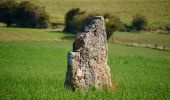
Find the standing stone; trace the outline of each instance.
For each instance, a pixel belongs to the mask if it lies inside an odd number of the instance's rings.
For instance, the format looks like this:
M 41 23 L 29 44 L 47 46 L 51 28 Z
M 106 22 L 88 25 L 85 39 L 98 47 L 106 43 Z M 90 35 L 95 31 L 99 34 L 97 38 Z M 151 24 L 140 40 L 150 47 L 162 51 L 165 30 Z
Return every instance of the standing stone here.
M 79 34 L 73 44 L 73 52 L 69 52 L 68 55 L 68 64 L 65 82 L 65 86 L 74 90 L 77 88 L 81 89 L 82 90 L 86 90 L 90 87 L 100 88 L 104 87 L 107 88 L 111 88 L 112 86 L 111 80 L 110 69 L 107 63 L 108 59 L 108 49 L 107 40 L 106 29 L 104 19 L 102 16 L 96 16 L 90 23 L 90 24 L 85 27 L 85 31 L 83 33 Z

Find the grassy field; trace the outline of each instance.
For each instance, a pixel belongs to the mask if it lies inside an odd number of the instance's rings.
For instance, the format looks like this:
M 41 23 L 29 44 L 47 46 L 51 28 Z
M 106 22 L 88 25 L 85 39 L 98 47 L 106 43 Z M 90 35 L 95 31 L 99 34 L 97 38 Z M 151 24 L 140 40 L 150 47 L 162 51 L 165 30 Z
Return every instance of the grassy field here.
M 85 10 L 88 12 L 92 12 L 92 13 L 96 12 L 101 13 L 105 12 L 104 13 L 108 12 L 116 15 L 120 17 L 122 21 L 127 22 L 127 23 L 131 21 L 133 16 L 136 14 L 140 14 L 145 15 L 150 23 L 151 24 L 159 25 L 165 23 L 169 23 L 170 21 L 170 1 L 168 0 L 30 0 L 39 5 L 44 6 L 45 6 L 47 10 L 50 14 L 51 15 L 53 20 L 63 22 L 64 20 L 64 16 L 67 11 L 73 8 L 79 7 L 80 8 L 83 10 Z
M 69 40 L 73 40 L 75 36 L 75 35 L 67 33 L 58 32 L 53 30 L 48 30 L 41 29 L 43 30 L 37 29 L 33 29 L 15 28 L 8 28 L 0 27 L 0 41 L 58 41 Z M 129 41 L 145 43 L 156 44 L 163 46 L 166 46 L 169 50 L 170 48 L 170 35 L 168 34 L 157 34 L 143 33 L 138 33 L 120 32 L 114 32 L 113 36 L 111 38 L 122 41 Z
M 112 35 L 111 40 L 114 39 L 112 40 L 117 40 L 123 42 L 121 41 L 128 42 L 135 42 L 143 44 L 149 43 L 147 44 L 156 44 L 161 46 L 165 46 L 166 48 L 170 50 L 170 35 L 168 34 L 157 34 L 145 33 L 147 32 L 143 33 L 137 33 L 121 32 L 116 32 Z
M 170 52 L 165 51 L 161 51 L 144 48 L 129 47 L 113 44 L 109 44 L 109 64 L 111 68 L 111 71 L 113 83 L 116 88 L 114 92 L 111 92 L 103 90 L 96 91 L 92 90 L 86 93 L 83 93 L 79 91 L 73 92 L 68 91 L 64 88 L 63 84 L 65 77 L 67 62 L 66 63 L 67 52 L 71 51 L 72 47 L 72 42 L 65 42 L 60 42 L 0 42 L 0 100 L 9 100 L 14 99 L 18 100 L 29 99 L 46 99 L 69 100 L 111 100 L 116 99 L 120 100 L 124 99 L 131 100 L 129 99 L 138 100 L 170 100 L 170 82 L 169 78 L 170 74 Z
M 0 27 L 0 41 L 59 41 L 67 39 L 73 39 L 74 35 L 73 34 L 63 33 L 52 30 L 46 30 L 34 29 L 14 28 L 8 28 Z
M 67 53 L 72 50 L 72 41 L 64 41 L 67 39 L 72 39 L 73 35 L 62 33 L 56 32 L 52 32 L 48 30 L 29 29 L 13 28 L 0 28 L 0 93 L 0 100 L 9 100 L 14 99 L 18 100 L 29 99 L 40 99 L 73 100 L 114 100 L 112 99 L 121 100 L 170 100 L 170 82 L 169 78 L 170 74 L 170 51 L 163 51 L 146 48 L 130 47 L 125 46 L 116 44 L 109 44 L 109 65 L 111 69 L 112 80 L 115 87 L 115 91 L 98 90 L 96 91 L 92 89 L 85 93 L 78 91 L 73 92 L 69 91 L 64 88 L 64 81 L 66 72 L 67 64 Z M 121 37 L 125 36 L 129 39 L 131 37 L 130 33 L 122 33 Z M 154 38 L 158 41 L 160 39 Z M 116 32 L 115 35 L 119 35 Z M 138 37 L 136 34 L 134 37 Z M 164 35 L 166 37 L 170 35 Z

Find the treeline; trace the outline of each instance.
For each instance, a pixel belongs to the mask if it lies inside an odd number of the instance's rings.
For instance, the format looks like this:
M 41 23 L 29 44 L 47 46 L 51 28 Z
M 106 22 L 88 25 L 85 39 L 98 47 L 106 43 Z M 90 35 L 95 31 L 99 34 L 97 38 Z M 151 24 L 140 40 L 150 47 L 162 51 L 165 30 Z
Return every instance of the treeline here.
M 12 26 L 28 28 L 47 28 L 49 26 L 50 18 L 47 12 L 46 12 L 44 7 L 41 7 L 34 4 L 29 1 L 23 1 L 19 3 L 14 0 L 1 0 L 0 3 L 0 22 L 2 22 L 6 24 L 8 28 L 9 27 Z
M 104 16 L 106 25 L 106 29 L 108 40 L 111 35 L 112 35 L 114 31 L 126 31 L 130 32 L 139 31 L 149 31 L 150 29 L 148 27 L 148 22 L 145 16 L 138 14 L 134 15 L 130 24 L 127 24 L 121 21 L 119 17 L 116 16 L 111 14 L 111 13 L 100 14 L 96 13 L 90 14 L 85 12 L 78 8 L 76 8 L 68 11 L 65 16 L 65 27 L 64 31 L 67 32 L 75 33 L 84 31 L 84 27 L 89 21 L 91 19 L 95 16 Z M 165 30 L 170 31 L 170 25 L 166 25 L 165 28 Z

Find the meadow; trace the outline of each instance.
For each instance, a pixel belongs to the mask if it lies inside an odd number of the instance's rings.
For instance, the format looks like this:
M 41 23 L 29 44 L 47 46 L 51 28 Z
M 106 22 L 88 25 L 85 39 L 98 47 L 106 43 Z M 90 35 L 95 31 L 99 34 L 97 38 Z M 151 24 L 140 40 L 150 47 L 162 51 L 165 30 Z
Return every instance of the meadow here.
M 72 40 L 69 39 L 75 35 L 70 35 L 65 33 L 57 32 L 52 32 L 48 30 L 29 29 L 11 28 L 0 28 L 0 93 L 0 100 L 9 100 L 13 99 L 20 100 L 27 99 L 25 100 L 34 99 L 38 100 L 42 99 L 71 100 L 124 100 L 170 100 L 170 82 L 169 78 L 170 74 L 170 51 L 164 51 L 151 49 L 147 48 L 131 47 L 115 44 L 109 43 L 109 60 L 108 62 L 111 69 L 112 81 L 115 88 L 114 91 L 100 90 L 96 90 L 92 89 L 85 93 L 78 91 L 73 92 L 68 90 L 64 88 L 64 82 L 67 66 L 67 53 L 72 50 Z M 25 36 L 25 39 L 20 38 Z
M 117 16 L 119 16 L 122 21 L 127 23 L 131 22 L 132 18 L 135 14 L 141 14 L 145 16 L 147 16 L 146 17 L 151 25 L 151 26 L 156 27 L 170 22 L 170 1 L 168 0 L 29 0 L 31 1 L 38 5 L 43 6 L 45 6 L 47 10 L 52 17 L 52 21 L 63 22 L 64 22 L 64 16 L 67 11 L 73 8 L 77 8 L 77 7 L 88 12 L 89 13 L 111 13 Z M 22 0 L 18 0 L 20 1 Z
M 165 33 L 153 34 L 155 33 L 145 32 L 140 33 L 138 32 L 114 32 L 114 33 L 110 39 L 110 41 L 115 40 L 126 43 L 131 43 L 131 42 L 135 43 L 144 44 L 156 45 L 161 46 L 166 46 L 164 47 L 168 50 L 170 50 L 170 35 Z
M 60 41 L 66 39 L 68 40 L 69 38 L 73 40 L 74 35 L 75 36 L 74 34 L 64 33 L 53 30 L 50 30 L 46 29 L 48 30 L 41 29 L 43 30 L 38 29 L 20 28 L 10 28 L 0 27 L 0 41 Z

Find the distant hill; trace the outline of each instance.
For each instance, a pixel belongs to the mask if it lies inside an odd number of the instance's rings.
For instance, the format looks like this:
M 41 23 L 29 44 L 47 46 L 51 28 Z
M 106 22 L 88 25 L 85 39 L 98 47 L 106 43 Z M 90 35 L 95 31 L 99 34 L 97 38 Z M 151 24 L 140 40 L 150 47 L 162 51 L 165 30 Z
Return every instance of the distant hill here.
M 140 14 L 145 15 L 148 19 L 150 24 L 157 24 L 157 25 L 165 23 L 170 23 L 170 0 L 29 0 L 39 5 L 45 6 L 47 10 L 50 14 L 52 16 L 52 20 L 54 21 L 58 21 L 63 22 L 64 20 L 64 15 L 69 9 L 78 7 L 82 9 L 82 10 L 86 10 L 88 12 L 100 12 L 98 13 L 108 12 L 112 13 L 120 17 L 122 21 L 129 23 L 132 19 L 132 16 L 136 14 Z

